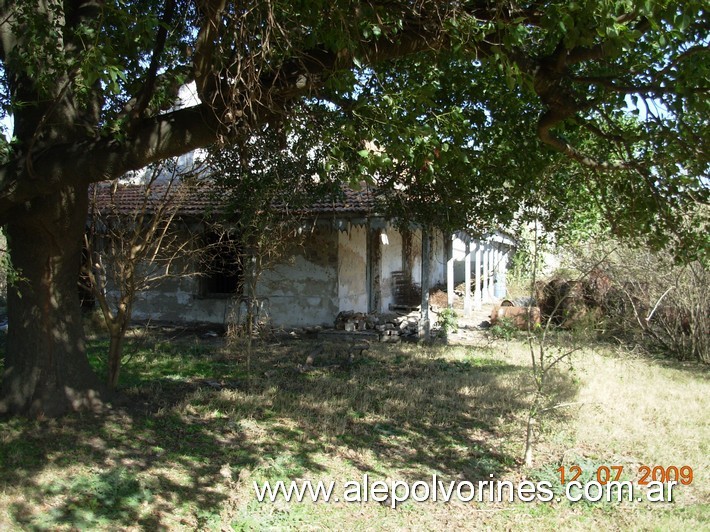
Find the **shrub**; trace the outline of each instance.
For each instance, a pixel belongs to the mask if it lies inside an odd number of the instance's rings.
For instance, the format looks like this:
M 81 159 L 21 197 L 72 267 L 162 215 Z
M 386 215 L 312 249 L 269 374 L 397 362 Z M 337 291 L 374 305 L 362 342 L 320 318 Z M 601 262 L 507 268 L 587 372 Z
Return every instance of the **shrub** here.
M 657 253 L 644 249 L 634 249 L 618 243 L 611 252 L 605 244 L 572 250 L 578 270 L 588 272 L 580 287 L 576 288 L 567 307 L 579 313 L 579 306 L 598 312 L 606 334 L 623 340 L 640 343 L 652 351 L 661 351 L 680 360 L 697 359 L 706 363 L 710 362 L 710 271 L 698 261 L 683 265 L 674 263 L 670 254 Z M 568 314 L 559 318 L 570 319 Z
M 445 335 L 458 329 L 458 316 L 454 309 L 449 308 L 445 308 L 439 312 L 438 316 L 437 325 Z

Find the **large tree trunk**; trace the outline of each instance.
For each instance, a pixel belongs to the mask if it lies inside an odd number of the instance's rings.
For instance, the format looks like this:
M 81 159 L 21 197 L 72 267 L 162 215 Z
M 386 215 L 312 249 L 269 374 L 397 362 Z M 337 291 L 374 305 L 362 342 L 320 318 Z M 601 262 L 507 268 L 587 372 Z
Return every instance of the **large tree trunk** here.
M 105 388 L 91 369 L 86 356 L 83 328 L 77 283 L 81 264 L 82 238 L 86 223 L 88 196 L 86 185 L 63 188 L 59 193 L 35 199 L 21 215 L 17 216 L 7 225 L 8 243 L 12 260 L 21 280 L 9 289 L 8 298 L 9 325 L 0 406 L 0 412 L 28 415 L 34 417 L 55 417 L 74 410 L 98 408 L 105 393 Z

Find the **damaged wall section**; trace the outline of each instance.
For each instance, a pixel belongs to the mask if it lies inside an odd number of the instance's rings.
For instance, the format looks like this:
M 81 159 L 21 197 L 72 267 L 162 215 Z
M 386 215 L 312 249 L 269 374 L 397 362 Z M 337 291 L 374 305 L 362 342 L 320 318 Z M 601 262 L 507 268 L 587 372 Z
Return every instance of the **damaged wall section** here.
M 333 318 L 339 312 L 338 263 L 338 249 L 339 233 L 328 227 L 319 226 L 308 236 L 303 245 L 295 247 L 289 259 L 262 274 L 257 290 L 257 297 L 266 299 L 268 310 L 273 326 L 304 326 L 325 325 L 332 326 Z

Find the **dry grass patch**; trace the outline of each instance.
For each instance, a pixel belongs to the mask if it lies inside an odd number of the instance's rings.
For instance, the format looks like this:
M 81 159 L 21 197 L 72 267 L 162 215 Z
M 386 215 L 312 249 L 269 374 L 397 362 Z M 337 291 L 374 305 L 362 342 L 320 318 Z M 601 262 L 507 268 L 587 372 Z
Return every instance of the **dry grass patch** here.
M 575 403 L 573 407 L 554 410 L 543 421 L 534 471 L 521 467 L 525 420 L 532 390 L 528 346 L 516 340 L 461 346 L 376 345 L 350 365 L 338 343 L 305 341 L 258 346 L 252 359 L 252 377 L 246 380 L 244 357 L 237 347 L 202 347 L 190 339 L 183 350 L 174 342 L 162 355 L 153 349 L 143 368 L 128 374 L 127 402 L 114 412 L 100 417 L 70 417 L 60 421 L 39 423 L 18 420 L 4 421 L 0 437 L 0 528 L 97 529 L 161 528 L 310 529 L 388 529 L 555 528 L 562 522 L 580 529 L 650 526 L 657 519 L 671 527 L 692 528 L 707 516 L 707 487 L 708 425 L 704 415 L 710 390 L 706 372 L 697 366 L 668 366 L 603 349 L 586 349 L 561 366 L 551 380 L 551 401 Z M 302 479 L 333 481 L 339 486 L 368 474 L 372 480 L 428 480 L 435 473 L 443 480 L 472 480 L 542 478 L 553 476 L 560 464 L 576 461 L 592 464 L 692 464 L 697 476 L 692 486 L 683 487 L 678 504 L 670 506 L 625 505 L 404 503 L 395 510 L 379 503 L 257 503 L 252 482 Z M 314 350 L 322 352 L 305 371 L 302 365 Z

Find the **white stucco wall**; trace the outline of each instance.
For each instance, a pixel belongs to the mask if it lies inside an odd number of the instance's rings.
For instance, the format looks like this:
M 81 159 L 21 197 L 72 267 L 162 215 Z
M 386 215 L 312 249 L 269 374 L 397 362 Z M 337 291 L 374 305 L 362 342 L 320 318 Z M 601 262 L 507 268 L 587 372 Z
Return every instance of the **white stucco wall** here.
M 389 226 L 382 232 L 387 235 L 388 245 L 381 245 L 381 262 L 380 266 L 381 284 L 380 311 L 385 312 L 389 310 L 389 306 L 394 303 L 393 294 L 393 287 L 392 272 L 402 270 L 402 234 L 394 227 Z
M 421 230 L 417 229 L 411 232 L 411 249 L 410 253 L 411 267 L 411 278 L 413 282 L 419 284 L 421 279 L 421 261 L 422 239 L 422 235 Z

